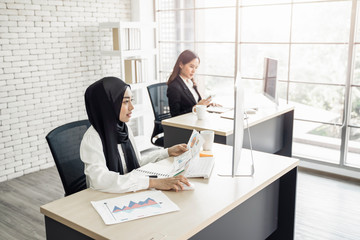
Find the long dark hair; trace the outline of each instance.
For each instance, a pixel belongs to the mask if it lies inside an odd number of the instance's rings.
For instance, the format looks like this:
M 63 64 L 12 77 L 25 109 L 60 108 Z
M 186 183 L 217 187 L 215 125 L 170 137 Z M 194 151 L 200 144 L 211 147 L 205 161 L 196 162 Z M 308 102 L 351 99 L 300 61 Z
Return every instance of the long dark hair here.
M 168 86 L 180 73 L 181 68 L 180 67 L 180 63 L 182 63 L 184 65 L 192 61 L 192 60 L 197 58 L 199 61 L 200 64 L 200 59 L 197 54 L 190 50 L 184 50 L 179 56 L 173 68 L 173 70 L 167 82 Z M 194 79 L 191 79 L 194 85 L 195 87 L 196 85 Z

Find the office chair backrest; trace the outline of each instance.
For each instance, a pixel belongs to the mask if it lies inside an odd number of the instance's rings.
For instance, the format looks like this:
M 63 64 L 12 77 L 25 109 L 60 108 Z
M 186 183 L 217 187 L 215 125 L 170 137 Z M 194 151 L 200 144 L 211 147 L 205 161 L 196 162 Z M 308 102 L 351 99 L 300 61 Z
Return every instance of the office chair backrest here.
M 167 86 L 166 82 L 163 83 L 159 83 L 151 85 L 147 87 L 151 102 L 155 118 L 154 124 L 155 122 L 153 133 L 151 138 L 151 142 L 155 145 L 159 146 L 163 146 L 163 138 L 159 138 L 155 143 L 153 140 L 154 137 L 161 133 L 163 133 L 163 129 L 161 123 L 163 119 L 171 118 L 167 95 L 167 90 L 168 86 Z
M 86 131 L 90 126 L 90 122 L 87 120 L 82 120 L 80 121 L 72 122 L 58 127 L 51 131 L 46 137 L 49 146 L 53 157 L 63 185 L 65 192 L 65 196 L 70 195 L 86 188 L 86 178 L 84 172 L 84 165 L 80 158 L 80 145 L 83 136 Z

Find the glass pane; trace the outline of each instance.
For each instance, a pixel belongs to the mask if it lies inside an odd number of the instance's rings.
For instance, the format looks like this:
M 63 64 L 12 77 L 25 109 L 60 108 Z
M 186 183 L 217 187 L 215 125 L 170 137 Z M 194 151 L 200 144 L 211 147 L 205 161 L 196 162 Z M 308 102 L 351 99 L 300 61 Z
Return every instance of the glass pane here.
M 226 43 L 219 43 L 215 44 L 207 43 L 197 43 L 196 46 L 196 51 L 200 59 L 200 64 L 197 73 L 202 74 L 213 75 L 230 76 L 234 76 L 234 44 Z
M 196 17 L 196 41 L 218 41 L 235 42 L 235 8 L 220 8 L 218 9 L 213 9 L 197 10 L 195 11 Z
M 173 11 L 159 12 L 158 17 L 159 15 L 159 35 L 161 41 L 194 41 L 194 15 L 193 10 L 185 10 L 183 11 Z
M 283 81 L 278 81 L 277 86 L 277 91 L 278 97 L 279 99 L 283 99 L 286 104 L 287 94 L 288 83 Z
M 334 44 L 317 45 L 313 44 L 297 44 L 292 46 L 291 52 L 290 79 L 292 81 L 313 82 L 344 84 L 346 79 L 347 58 L 348 46 L 347 44 L 338 45 Z
M 351 109 L 350 120 L 350 124 L 352 125 L 359 126 L 360 128 L 360 87 L 352 87 L 351 90 L 351 104 L 352 108 Z
M 195 1 L 196 7 L 219 7 L 232 6 L 236 6 L 236 0 L 225 0 L 217 1 L 211 0 L 213 1 L 205 0 L 197 0 Z
M 264 73 L 264 58 L 267 57 L 273 58 L 278 60 L 278 69 L 277 73 L 278 79 L 287 80 L 288 68 L 288 63 L 289 45 L 287 44 L 251 44 L 241 44 L 240 47 L 241 58 L 240 63 L 241 64 L 240 69 L 243 77 L 263 79 Z
M 214 95 L 213 102 L 219 103 L 220 104 L 224 106 L 233 106 L 234 96 L 233 94 L 234 92 L 233 88 L 234 84 L 234 78 L 219 77 L 207 76 L 202 76 L 198 75 L 197 78 L 198 83 L 200 92 L 203 97 L 205 96 Z
M 245 77 L 242 77 L 242 78 L 244 85 L 244 94 L 245 102 L 248 95 L 250 98 L 252 94 L 253 95 L 254 95 L 262 93 L 263 84 L 263 80 L 253 79 L 249 79 Z
M 167 82 L 170 76 L 171 72 L 160 72 L 159 77 L 160 82 Z
M 289 100 L 293 102 L 295 106 L 295 118 L 308 120 L 325 122 L 330 123 L 341 123 L 342 119 L 343 107 L 344 91 L 344 87 L 323 85 L 295 83 L 290 82 L 289 89 Z
M 333 125 L 314 123 L 303 121 L 294 121 L 293 153 L 293 155 L 316 160 L 337 164 L 340 162 L 340 156 L 341 128 Z M 299 109 L 295 108 L 295 113 Z
M 160 10 L 175 9 L 192 8 L 194 7 L 194 0 L 184 0 L 180 1 L 176 0 L 158 0 L 158 9 Z
M 263 81 L 263 80 L 254 79 L 242 78 L 244 89 L 244 103 L 243 107 L 246 109 L 247 108 L 251 108 L 257 106 L 259 102 L 259 95 L 262 95 Z
M 345 43 L 349 41 L 350 18 L 351 14 L 351 1 L 344 2 L 343 0 L 339 2 L 309 3 L 310 4 L 295 4 L 293 10 L 292 40 L 296 42 L 338 42 Z
M 356 84 L 360 85 L 360 44 L 356 44 L 355 46 L 354 59 L 355 59 L 354 66 L 353 79 L 353 83 Z
M 241 31 L 240 40 L 243 42 L 288 42 L 290 37 L 290 21 L 291 5 L 273 5 L 275 6 L 270 6 L 250 7 L 242 8 L 240 19 L 241 23 L 240 30 Z
M 166 71 L 170 72 L 172 71 L 178 57 L 181 52 L 187 49 L 194 49 L 194 44 L 192 43 L 160 43 L 159 53 L 160 55 L 159 59 L 160 67 L 160 71 Z
M 347 158 L 345 162 L 345 163 L 347 166 L 356 167 L 360 168 L 360 128 L 350 128 L 350 138 L 348 144 L 348 149 Z

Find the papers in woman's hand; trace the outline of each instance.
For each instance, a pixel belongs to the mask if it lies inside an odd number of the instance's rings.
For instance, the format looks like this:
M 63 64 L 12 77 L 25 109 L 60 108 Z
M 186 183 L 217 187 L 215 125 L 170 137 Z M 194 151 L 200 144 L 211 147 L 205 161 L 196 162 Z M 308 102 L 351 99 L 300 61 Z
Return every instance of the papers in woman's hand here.
M 187 144 L 187 147 L 188 151 L 180 155 L 181 156 L 174 157 L 174 161 L 173 165 L 175 170 L 179 170 L 184 169 L 187 163 L 193 158 L 199 155 L 199 153 L 204 142 L 204 141 L 199 132 L 198 132 L 194 129 Z
M 191 159 L 199 156 L 199 153 L 204 141 L 200 134 L 195 130 L 193 130 L 192 134 L 187 144 L 187 151 L 179 156 L 175 157 L 172 163 L 164 160 L 159 162 L 153 163 L 149 163 L 143 166 L 132 171 L 134 174 L 138 174 L 148 176 L 156 176 L 160 178 L 165 178 L 175 176 L 181 173 L 185 168 Z

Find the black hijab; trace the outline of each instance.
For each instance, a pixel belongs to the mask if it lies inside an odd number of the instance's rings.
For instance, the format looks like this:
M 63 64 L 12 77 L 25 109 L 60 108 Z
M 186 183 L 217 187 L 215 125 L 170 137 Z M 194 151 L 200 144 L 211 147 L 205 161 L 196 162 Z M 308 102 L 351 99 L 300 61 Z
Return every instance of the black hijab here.
M 119 172 L 122 176 L 124 172 L 117 144 L 121 144 L 124 155 L 127 168 L 129 172 L 139 167 L 139 163 L 128 135 L 128 130 L 126 124 L 120 121 L 119 118 L 120 111 L 126 89 L 131 86 L 124 83 L 121 79 L 114 77 L 106 77 L 97 81 L 88 87 L 85 93 L 85 101 L 88 118 L 91 124 L 99 134 L 103 145 L 103 150 L 106 160 L 106 164 L 109 170 L 112 171 Z

